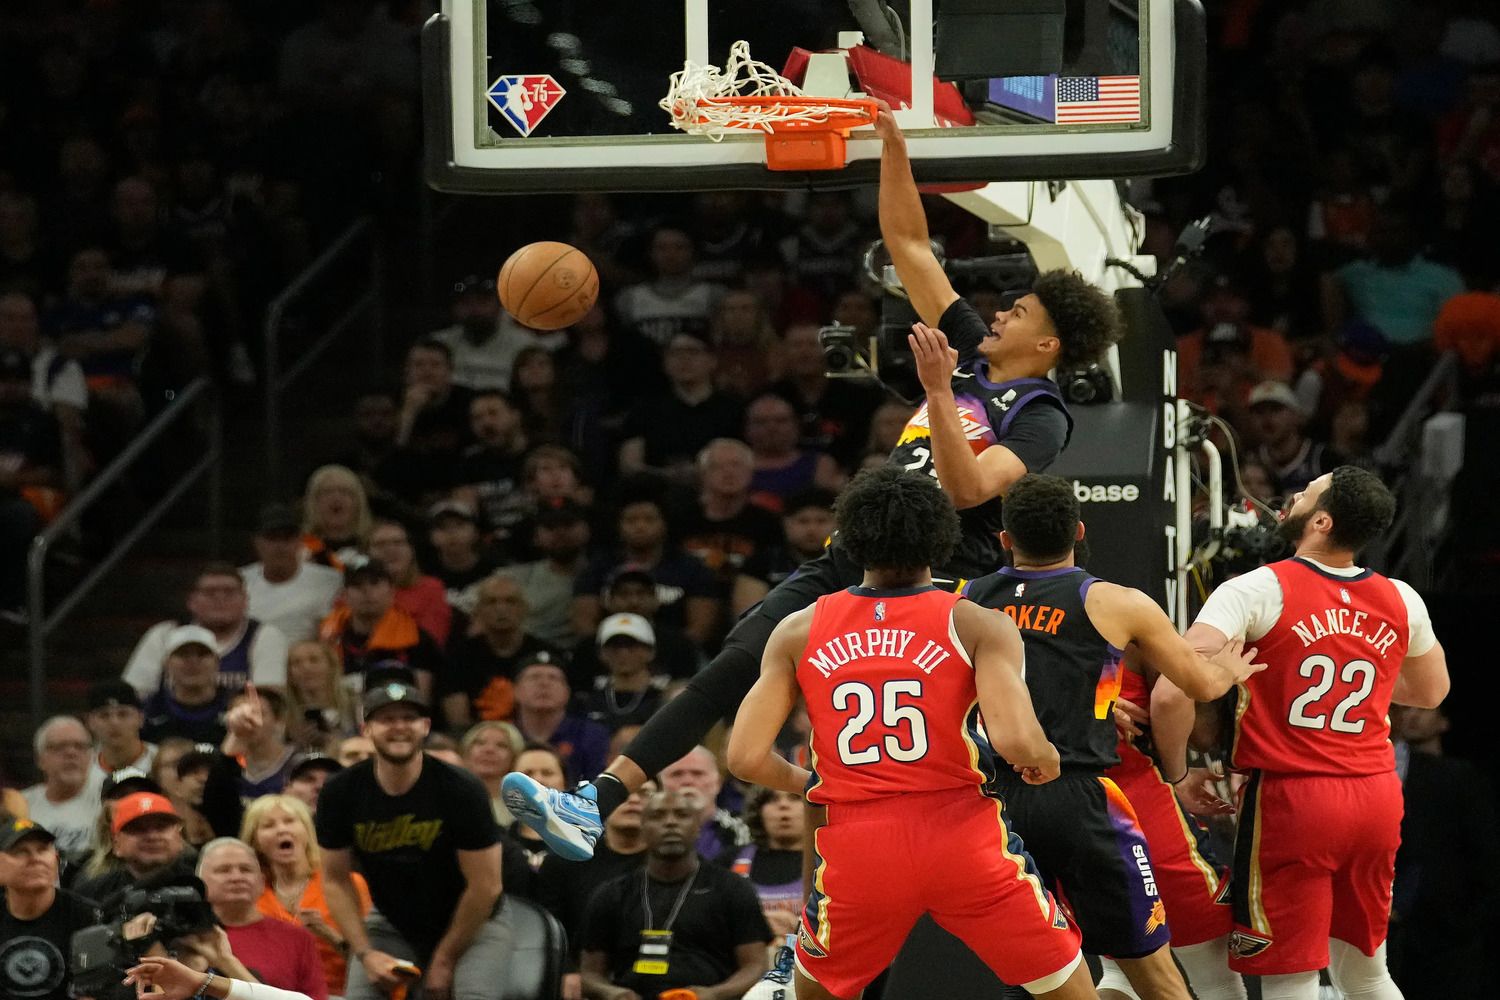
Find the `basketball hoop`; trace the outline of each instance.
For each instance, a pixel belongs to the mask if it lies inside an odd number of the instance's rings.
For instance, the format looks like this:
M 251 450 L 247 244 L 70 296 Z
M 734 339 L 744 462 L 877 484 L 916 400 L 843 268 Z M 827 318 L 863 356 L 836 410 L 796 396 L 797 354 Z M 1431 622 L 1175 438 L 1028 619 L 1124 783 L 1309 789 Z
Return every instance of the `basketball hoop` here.
M 770 170 L 825 170 L 842 168 L 846 163 L 846 139 L 850 129 L 874 123 L 880 106 L 873 100 L 808 96 L 766 64 L 751 58 L 746 41 L 737 41 L 731 47 L 724 69 L 687 62 L 682 70 L 671 75 L 668 93 L 659 104 L 669 115 L 674 128 L 719 142 L 730 131 L 758 130 L 766 133 L 766 162 Z

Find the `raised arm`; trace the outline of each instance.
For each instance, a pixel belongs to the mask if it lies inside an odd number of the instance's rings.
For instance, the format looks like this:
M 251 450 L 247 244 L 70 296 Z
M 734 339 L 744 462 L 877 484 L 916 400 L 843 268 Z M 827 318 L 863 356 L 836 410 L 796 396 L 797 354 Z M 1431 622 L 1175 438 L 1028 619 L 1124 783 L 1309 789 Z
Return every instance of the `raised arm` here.
M 796 679 L 796 664 L 806 644 L 813 608 L 806 608 L 782 620 L 775 628 L 764 651 L 760 677 L 742 702 L 737 714 L 728 745 L 727 760 L 730 771 L 743 781 L 801 795 L 811 774 L 786 760 L 775 751 L 775 740 L 795 706 L 799 691 Z
M 1024 647 L 1019 631 L 1006 615 L 986 609 L 962 599 L 954 607 L 954 624 L 960 641 L 969 653 L 974 666 L 977 691 L 985 728 L 991 747 L 1020 772 L 1028 783 L 1039 784 L 1056 778 L 1060 772 L 1059 752 L 1048 740 L 1037 718 L 1023 677 Z
M 925 214 L 911 168 L 904 137 L 889 108 L 883 106 L 874 128 L 883 141 L 878 205 L 881 235 L 912 306 L 925 323 L 936 327 L 947 308 L 959 297 L 932 251 Z
M 1104 639 L 1122 649 L 1134 641 L 1143 659 L 1195 701 L 1211 701 L 1266 667 L 1252 662 L 1255 650 L 1243 651 L 1243 641 L 1237 640 L 1224 645 L 1211 656 L 1196 649 L 1181 635 L 1159 606 L 1141 591 L 1100 581 L 1089 587 L 1085 605 L 1090 619 Z

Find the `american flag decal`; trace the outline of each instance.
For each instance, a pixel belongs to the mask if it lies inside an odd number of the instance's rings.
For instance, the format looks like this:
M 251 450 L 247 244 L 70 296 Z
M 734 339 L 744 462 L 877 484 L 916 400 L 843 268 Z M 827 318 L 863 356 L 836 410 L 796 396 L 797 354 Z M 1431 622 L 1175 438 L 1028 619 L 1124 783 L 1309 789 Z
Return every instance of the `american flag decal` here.
M 1056 85 L 1056 123 L 1061 124 L 1133 123 L 1141 121 L 1140 78 L 1136 76 L 1105 76 L 1101 77 L 1058 77 Z

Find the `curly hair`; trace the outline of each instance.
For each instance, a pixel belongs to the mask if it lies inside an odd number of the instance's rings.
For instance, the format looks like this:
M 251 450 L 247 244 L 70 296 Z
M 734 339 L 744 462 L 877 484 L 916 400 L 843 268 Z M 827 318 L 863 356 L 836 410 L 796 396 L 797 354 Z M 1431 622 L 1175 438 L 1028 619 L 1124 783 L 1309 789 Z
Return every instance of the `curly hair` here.
M 1005 495 L 1001 513 L 1003 529 L 1011 535 L 1016 551 L 1034 560 L 1053 561 L 1064 558 L 1074 547 L 1080 515 L 1080 506 L 1070 481 L 1057 476 L 1028 473 L 1012 485 Z
M 851 560 L 864 569 L 917 570 L 943 564 L 952 555 L 960 536 L 959 517 L 948 497 L 932 477 L 890 465 L 858 473 L 837 500 L 835 512 L 840 547 Z
M 1123 337 L 1123 321 L 1111 297 L 1074 271 L 1052 270 L 1039 275 L 1031 290 L 1044 307 L 1057 333 L 1060 344 L 1056 366 L 1061 369 L 1075 369 L 1100 361 L 1107 349 Z
M 1377 475 L 1356 466 L 1346 465 L 1335 468 L 1331 473 L 1329 485 L 1319 498 L 1316 507 L 1329 513 L 1334 522 L 1328 540 L 1341 548 L 1358 553 L 1390 526 L 1395 515 L 1396 499 Z

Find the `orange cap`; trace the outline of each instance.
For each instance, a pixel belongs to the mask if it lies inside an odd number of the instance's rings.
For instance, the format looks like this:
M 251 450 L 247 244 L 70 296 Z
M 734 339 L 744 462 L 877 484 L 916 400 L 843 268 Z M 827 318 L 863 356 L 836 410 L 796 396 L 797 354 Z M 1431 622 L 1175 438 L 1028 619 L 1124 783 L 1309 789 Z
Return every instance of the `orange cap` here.
M 150 792 L 140 792 L 126 796 L 114 804 L 112 815 L 111 830 L 116 833 L 135 820 L 152 815 L 162 815 L 179 818 L 169 799 L 166 795 Z

